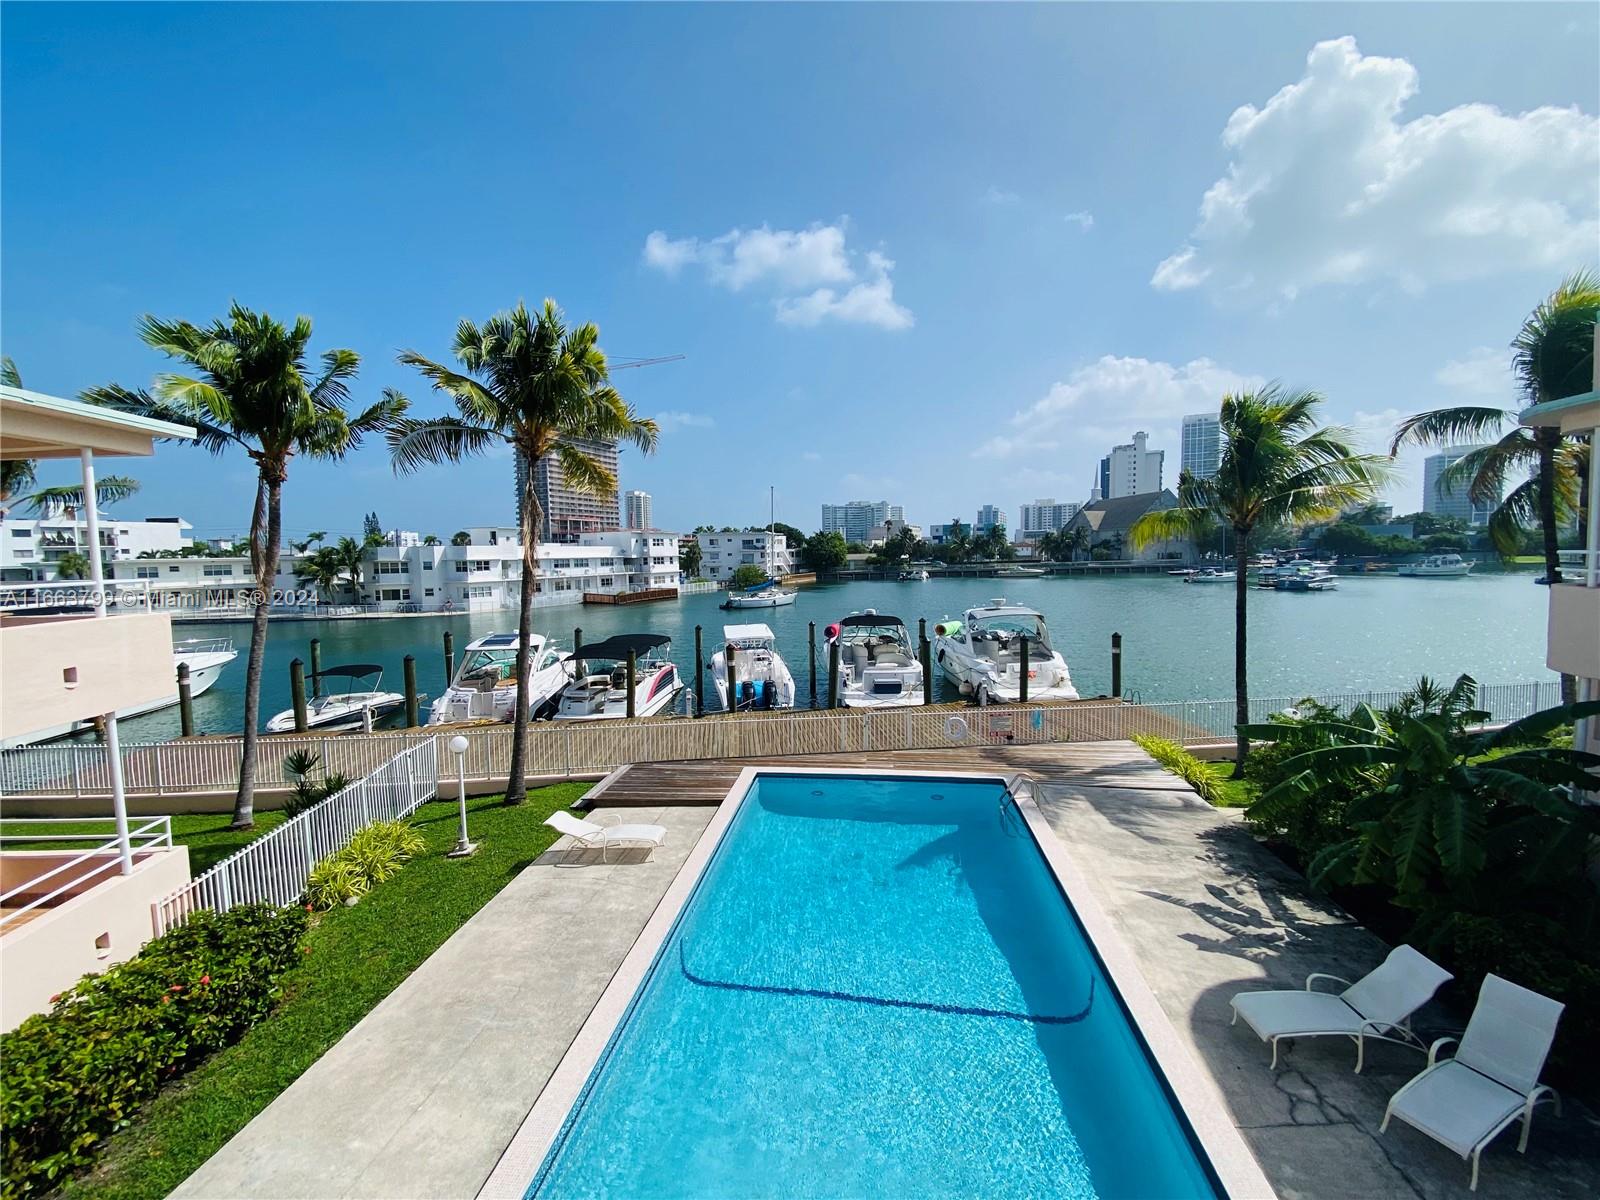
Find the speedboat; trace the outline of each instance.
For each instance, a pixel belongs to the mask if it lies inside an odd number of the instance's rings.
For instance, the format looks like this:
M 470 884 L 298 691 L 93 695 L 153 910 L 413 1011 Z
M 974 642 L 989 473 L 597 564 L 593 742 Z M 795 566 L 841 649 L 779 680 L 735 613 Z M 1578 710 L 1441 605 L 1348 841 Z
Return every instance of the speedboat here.
M 996 573 L 997 577 L 1004 578 L 1027 578 L 1040 577 L 1046 574 L 1045 568 L 1011 565 L 999 569 Z
M 723 626 L 724 644 L 713 656 L 708 667 L 723 711 L 749 711 L 793 708 L 795 700 L 795 684 L 789 668 L 776 649 L 774 633 L 766 624 L 740 624 Z M 733 666 L 734 704 L 729 703 L 729 659 Z
M 924 569 L 908 569 L 900 572 L 897 580 L 903 582 L 910 581 L 925 581 L 929 580 L 930 576 L 928 571 Z
M 1418 562 L 1404 563 L 1398 567 L 1397 574 L 1401 576 L 1418 577 L 1464 577 L 1473 569 L 1474 563 L 1463 559 L 1456 553 L 1430 555 Z
M 575 673 L 571 682 L 561 691 L 554 715 L 554 720 L 585 720 L 616 719 L 628 716 L 627 663 L 631 652 L 634 660 L 633 716 L 642 717 L 654 715 L 668 709 L 681 689 L 677 669 L 669 657 L 671 639 L 665 635 L 644 633 L 617 635 L 599 642 L 587 643 L 574 652 Z
M 1190 572 L 1186 576 L 1185 581 L 1191 583 L 1235 582 L 1237 578 L 1236 571 L 1208 567 Z
M 176 679 L 177 668 L 184 666 L 189 668 L 189 685 L 191 698 L 198 698 L 215 684 L 223 669 L 238 656 L 232 642 L 229 638 L 179 640 L 173 646 L 172 692 L 158 699 L 118 709 L 116 715 L 119 721 L 177 705 L 179 701 Z M 0 749 L 60 739 L 95 729 L 93 721 L 76 721 L 55 726 L 20 737 L 0 739 Z
M 317 696 L 306 705 L 307 729 L 328 730 L 368 728 L 401 708 L 406 703 L 404 694 L 380 691 L 383 668 L 375 663 L 328 667 L 312 678 L 317 681 L 344 679 L 349 681 L 345 691 Z M 268 721 L 265 728 L 268 733 L 295 732 L 295 712 L 292 708 L 277 714 Z M 357 691 L 356 683 L 372 679 L 371 688 Z
M 516 702 L 516 665 L 518 633 L 496 632 L 474 640 L 464 650 L 460 665 L 445 692 L 431 706 L 427 724 L 431 725 L 487 720 L 505 722 L 512 720 Z M 527 693 L 530 718 L 545 716 L 554 708 L 557 697 L 572 678 L 572 667 L 566 655 L 546 636 L 530 633 Z
M 720 607 L 725 610 L 769 608 L 793 604 L 796 598 L 796 591 L 782 588 L 777 580 L 771 578 L 740 593 L 729 591 Z
M 941 668 L 962 694 L 993 702 L 1014 702 L 1020 699 L 1022 646 L 1026 643 L 1028 651 L 1028 700 L 1075 700 L 1079 698 L 1062 655 L 1051 646 L 1044 617 L 1035 610 L 997 598 L 966 611 L 962 620 L 945 619 L 935 626 L 935 652 Z
M 1296 559 L 1280 565 L 1273 572 L 1262 575 L 1260 586 L 1273 588 L 1277 590 L 1296 592 L 1337 590 L 1338 584 L 1328 564 L 1302 559 Z
M 832 660 L 833 646 L 838 645 L 838 699 L 845 707 L 894 707 L 920 705 L 923 700 L 924 672 L 902 619 L 870 609 L 844 617 L 826 628 L 824 644 Z

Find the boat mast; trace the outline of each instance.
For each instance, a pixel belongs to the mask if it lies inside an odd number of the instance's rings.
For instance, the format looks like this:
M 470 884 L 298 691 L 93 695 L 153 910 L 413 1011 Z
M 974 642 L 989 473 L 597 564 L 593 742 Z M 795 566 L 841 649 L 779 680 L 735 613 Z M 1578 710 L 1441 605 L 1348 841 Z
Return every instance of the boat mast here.
M 773 540 L 774 535 L 773 530 L 775 523 L 775 485 L 769 485 L 769 518 L 767 556 L 768 574 L 769 580 L 775 578 L 773 568 L 774 563 Z

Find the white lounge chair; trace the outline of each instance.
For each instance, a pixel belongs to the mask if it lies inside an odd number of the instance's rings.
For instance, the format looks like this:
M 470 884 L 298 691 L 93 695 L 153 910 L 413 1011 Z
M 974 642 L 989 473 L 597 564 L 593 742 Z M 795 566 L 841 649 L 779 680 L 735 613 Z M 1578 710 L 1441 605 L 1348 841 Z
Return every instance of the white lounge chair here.
M 1305 989 L 1239 993 L 1231 1000 L 1235 1024 L 1241 1017 L 1258 1036 L 1272 1045 L 1271 1067 L 1276 1068 L 1280 1039 L 1325 1036 L 1349 1036 L 1357 1045 L 1356 1073 L 1363 1069 L 1366 1038 L 1374 1038 L 1424 1049 L 1423 1043 L 1409 1028 L 1410 1018 L 1452 975 L 1411 947 L 1404 945 L 1394 948 L 1381 965 L 1355 983 L 1333 975 L 1313 973 L 1306 980 Z M 1340 993 L 1313 990 L 1319 979 L 1346 985 Z
M 577 817 L 563 810 L 558 810 L 545 820 L 545 824 L 574 839 L 567 849 L 568 856 L 575 850 L 600 848 L 603 862 L 610 862 L 609 851 L 612 847 L 645 846 L 651 851 L 664 844 L 667 834 L 666 827 L 649 824 L 627 824 L 605 825 Z
M 1554 1090 L 1538 1082 L 1564 1006 L 1558 1002 L 1491 974 L 1485 976 L 1475 1008 L 1453 1058 L 1439 1059 L 1439 1051 L 1456 1038 L 1442 1038 L 1430 1047 L 1428 1067 L 1397 1091 L 1388 1104 L 1380 1132 L 1386 1132 L 1391 1118 L 1395 1116 L 1472 1162 L 1471 1189 L 1477 1190 L 1480 1151 L 1515 1120 L 1523 1121 L 1518 1151 L 1526 1152 L 1534 1109 L 1541 1100 L 1551 1099 L 1559 1116 L 1561 1100 Z

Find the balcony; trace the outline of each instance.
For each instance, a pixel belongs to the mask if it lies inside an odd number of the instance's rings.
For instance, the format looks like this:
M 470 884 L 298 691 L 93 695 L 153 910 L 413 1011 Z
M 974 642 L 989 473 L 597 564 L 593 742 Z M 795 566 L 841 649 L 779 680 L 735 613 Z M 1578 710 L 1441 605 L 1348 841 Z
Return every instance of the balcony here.
M 0 615 L 0 661 L 5 662 L 5 686 L 0 691 L 0 739 L 26 738 L 40 732 L 160 701 L 176 692 L 170 620 L 166 612 L 97 618 L 90 615 L 28 615 L 25 609 Z
M 1591 558 L 1600 558 L 1600 551 L 1567 551 L 1562 553 L 1563 583 L 1549 587 L 1547 664 L 1552 670 L 1588 679 L 1600 679 L 1600 580 L 1590 584 L 1589 562 Z

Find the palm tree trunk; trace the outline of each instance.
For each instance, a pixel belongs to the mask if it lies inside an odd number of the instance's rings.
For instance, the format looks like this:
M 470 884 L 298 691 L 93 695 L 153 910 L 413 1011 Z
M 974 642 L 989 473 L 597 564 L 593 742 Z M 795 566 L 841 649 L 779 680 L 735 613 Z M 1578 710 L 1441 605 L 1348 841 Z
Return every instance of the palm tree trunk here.
M 534 486 L 534 458 L 528 457 L 529 467 L 524 473 L 519 534 L 521 539 L 523 564 L 519 603 L 519 624 L 516 669 L 517 686 L 513 724 L 513 736 L 505 805 L 520 805 L 526 801 L 525 765 L 530 718 L 528 695 L 531 628 L 538 571 L 537 540 L 541 514 Z
M 1550 427 L 1538 427 L 1534 435 L 1538 450 L 1538 502 L 1546 580 L 1552 587 L 1562 581 L 1559 553 L 1559 534 L 1556 511 L 1555 456 L 1561 437 L 1560 431 Z M 1574 704 L 1577 699 L 1576 677 L 1570 674 L 1561 673 L 1561 696 L 1563 704 Z
M 257 569 L 251 642 L 246 671 L 240 772 L 231 829 L 249 829 L 253 827 L 253 804 L 257 769 L 261 686 L 268 629 L 271 597 L 279 557 L 282 475 L 265 478 L 266 496 L 264 536 L 259 526 L 261 510 L 257 509 L 251 532 L 252 546 L 256 549 Z
M 1247 677 L 1247 600 L 1248 540 L 1246 532 L 1236 528 L 1235 561 L 1236 572 L 1235 591 L 1235 682 L 1236 726 L 1241 727 L 1249 722 L 1248 682 Z M 1236 734 L 1236 757 L 1233 778 L 1241 778 L 1249 747 L 1248 737 L 1239 730 Z

